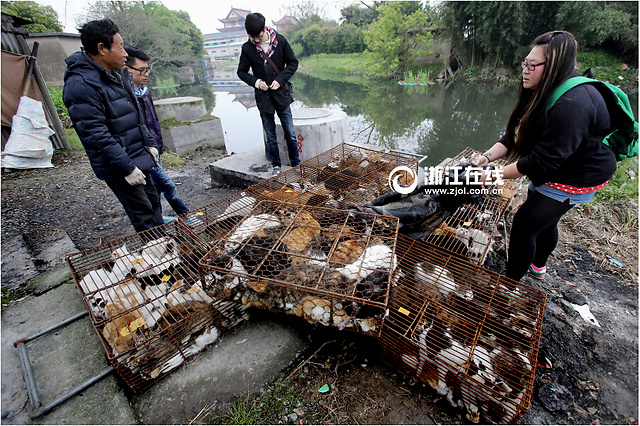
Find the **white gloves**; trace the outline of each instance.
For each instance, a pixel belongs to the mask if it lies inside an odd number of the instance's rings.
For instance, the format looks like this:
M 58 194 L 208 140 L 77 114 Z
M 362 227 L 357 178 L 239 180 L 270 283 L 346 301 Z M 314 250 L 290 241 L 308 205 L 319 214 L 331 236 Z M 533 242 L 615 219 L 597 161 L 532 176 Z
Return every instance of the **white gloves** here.
M 130 174 L 125 177 L 125 179 L 131 186 L 140 185 L 138 184 L 146 185 L 146 182 L 145 177 L 142 171 L 136 167 L 135 167 L 134 171 Z
M 149 151 L 153 158 L 155 163 L 158 163 L 159 159 L 159 153 L 157 148 L 153 147 L 149 147 Z

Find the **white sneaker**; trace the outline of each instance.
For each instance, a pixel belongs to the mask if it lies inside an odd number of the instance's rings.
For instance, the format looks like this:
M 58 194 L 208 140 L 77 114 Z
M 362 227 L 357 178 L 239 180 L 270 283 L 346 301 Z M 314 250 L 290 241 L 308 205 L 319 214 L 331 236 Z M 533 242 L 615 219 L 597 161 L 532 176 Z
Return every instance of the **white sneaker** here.
M 278 175 L 281 171 L 281 166 L 274 166 L 273 169 L 272 176 L 274 176 Z

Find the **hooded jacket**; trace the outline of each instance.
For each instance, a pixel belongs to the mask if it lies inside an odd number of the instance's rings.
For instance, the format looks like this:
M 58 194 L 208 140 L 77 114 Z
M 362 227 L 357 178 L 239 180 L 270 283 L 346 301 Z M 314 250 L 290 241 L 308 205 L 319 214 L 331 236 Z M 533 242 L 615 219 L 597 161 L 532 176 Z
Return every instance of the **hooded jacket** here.
M 270 89 L 266 91 L 255 89 L 256 104 L 259 110 L 268 113 L 275 113 L 275 108 L 280 109 L 290 105 L 293 101 L 292 97 L 287 89 L 286 84 L 295 73 L 298 66 L 298 62 L 292 49 L 285 37 L 276 32 L 277 44 L 270 58 L 278 68 L 280 72 L 278 75 L 269 63 L 263 59 L 253 43 L 249 40 L 243 44 L 237 71 L 238 77 L 253 88 L 258 79 L 265 81 L 268 86 L 275 80 L 281 85 L 276 91 Z
M 64 77 L 63 100 L 67 108 L 74 127 L 86 151 L 92 167 L 97 177 L 102 180 L 111 180 L 127 176 L 137 167 L 143 171 L 153 170 L 157 167 L 148 149 L 157 145 L 146 127 L 127 71 L 119 70 L 112 74 L 94 61 L 84 52 L 76 52 L 65 60 L 67 67 Z

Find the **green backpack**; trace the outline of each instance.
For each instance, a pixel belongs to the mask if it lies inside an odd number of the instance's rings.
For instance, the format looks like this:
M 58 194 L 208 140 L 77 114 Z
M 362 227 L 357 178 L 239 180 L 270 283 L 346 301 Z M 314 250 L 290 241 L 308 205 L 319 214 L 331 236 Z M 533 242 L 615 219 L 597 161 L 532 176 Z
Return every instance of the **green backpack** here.
M 612 148 L 618 161 L 629 158 L 638 156 L 638 123 L 635 119 L 632 111 L 628 97 L 621 89 L 611 84 L 581 76 L 568 79 L 555 89 L 549 100 L 547 112 L 562 95 L 571 89 L 581 84 L 591 83 L 597 88 L 604 98 L 610 112 L 612 121 L 615 125 L 614 130 L 601 141 Z

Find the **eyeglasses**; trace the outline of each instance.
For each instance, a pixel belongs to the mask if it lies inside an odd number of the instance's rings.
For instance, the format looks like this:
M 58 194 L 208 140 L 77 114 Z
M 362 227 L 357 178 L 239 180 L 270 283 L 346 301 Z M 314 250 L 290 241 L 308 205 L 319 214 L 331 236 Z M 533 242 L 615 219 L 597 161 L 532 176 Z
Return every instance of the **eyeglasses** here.
M 533 64 L 525 62 L 522 62 L 521 64 L 522 70 L 528 69 L 532 72 L 534 72 L 536 68 L 536 67 L 541 66 L 546 64 L 546 62 L 542 62 L 537 64 Z
M 149 75 L 152 70 L 152 68 L 151 67 L 145 68 L 138 68 L 131 66 L 127 67 L 129 68 L 137 71 L 141 74 L 139 75 Z

